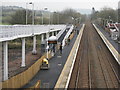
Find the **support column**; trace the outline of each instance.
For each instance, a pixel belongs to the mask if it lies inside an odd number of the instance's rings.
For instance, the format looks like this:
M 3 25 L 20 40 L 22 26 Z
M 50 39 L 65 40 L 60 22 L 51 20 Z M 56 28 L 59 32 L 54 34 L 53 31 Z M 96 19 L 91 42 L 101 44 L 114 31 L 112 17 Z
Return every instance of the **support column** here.
M 49 33 L 46 33 L 46 39 L 50 38 L 49 37 Z
M 7 80 L 8 78 L 8 42 L 6 42 L 8 41 L 4 42 L 4 80 Z
M 36 36 L 33 36 L 33 49 L 32 54 L 35 55 L 37 54 L 36 47 Z
M 57 31 L 57 35 L 59 32 L 60 31 Z
M 55 37 L 57 34 L 57 30 L 55 33 Z
M 47 45 L 46 50 L 47 48 L 47 60 L 48 58 L 48 52 L 49 46 L 48 45 L 49 33 L 46 33 Z
M 22 38 L 22 60 L 21 67 L 25 67 L 26 66 L 25 63 L 25 38 Z
M 3 74 L 2 69 L 3 65 L 2 60 L 2 42 L 0 42 L 0 90 L 2 90 L 2 82 L 1 84 L 2 80 L 3 76 L 2 77 Z
M 41 42 L 45 41 L 44 40 L 44 34 L 41 34 Z
M 52 35 L 52 32 L 49 32 L 49 37 L 53 36 Z
M 52 33 L 52 36 L 54 36 L 54 30 Z

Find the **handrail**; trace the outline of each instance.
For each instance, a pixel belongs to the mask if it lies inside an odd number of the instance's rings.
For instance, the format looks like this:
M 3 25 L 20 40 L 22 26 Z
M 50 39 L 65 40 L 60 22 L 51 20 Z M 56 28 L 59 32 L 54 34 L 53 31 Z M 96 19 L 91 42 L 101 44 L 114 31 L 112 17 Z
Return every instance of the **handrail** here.
M 115 27 L 118 32 L 119 32 L 119 30 L 117 26 L 116 25 L 115 23 L 114 25 Z
M 67 38 L 68 38 L 72 31 L 74 26 L 72 25 L 64 38 L 62 42 L 63 45 L 61 46 L 65 46 L 65 42 Z

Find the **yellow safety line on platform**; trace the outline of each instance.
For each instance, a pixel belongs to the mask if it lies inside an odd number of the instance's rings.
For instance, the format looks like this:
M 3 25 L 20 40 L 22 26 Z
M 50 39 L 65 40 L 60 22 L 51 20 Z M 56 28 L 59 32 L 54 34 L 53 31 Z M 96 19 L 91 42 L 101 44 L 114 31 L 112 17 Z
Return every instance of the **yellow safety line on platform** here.
M 67 88 L 69 84 L 70 79 L 72 71 L 75 61 L 75 60 L 79 46 L 83 32 L 85 25 L 84 23 L 80 31 L 79 35 L 78 35 L 74 45 L 68 57 L 64 67 L 61 74 L 60 75 L 58 80 L 55 86 L 55 88 Z
M 119 61 L 120 55 L 118 52 L 113 46 L 102 33 L 97 27 L 93 24 L 94 27 L 104 42 L 105 44 L 108 48 L 118 63 L 120 66 L 120 59 Z
M 34 88 L 40 88 L 40 80 L 38 81 L 37 82 Z

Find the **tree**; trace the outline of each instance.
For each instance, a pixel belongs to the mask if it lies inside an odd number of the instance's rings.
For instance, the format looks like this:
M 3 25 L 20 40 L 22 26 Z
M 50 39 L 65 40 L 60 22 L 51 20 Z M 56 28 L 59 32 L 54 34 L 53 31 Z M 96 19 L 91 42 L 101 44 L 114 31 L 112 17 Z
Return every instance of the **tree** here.
M 120 9 L 117 10 L 118 16 L 118 21 L 120 24 Z
M 75 20 L 77 19 L 78 22 L 78 19 L 82 21 L 85 19 L 81 18 L 85 16 L 83 15 L 82 15 L 73 9 L 66 9 L 60 12 L 54 12 L 52 13 L 51 11 L 51 13 L 49 12 L 44 12 L 44 16 L 43 19 L 44 17 L 43 21 L 44 19 L 44 24 L 49 24 L 49 14 L 50 13 L 50 19 L 50 23 L 55 24 L 59 24 L 57 23 L 61 24 L 72 23 L 77 22 Z M 15 14 L 12 15 L 12 20 L 11 18 L 10 24 L 26 24 L 26 10 L 24 9 L 22 10 L 17 10 Z M 37 11 L 35 11 L 36 14 L 35 17 L 34 21 L 35 19 L 35 24 L 42 24 L 42 17 L 41 13 L 37 13 Z M 31 24 L 32 22 L 32 11 L 28 10 L 28 15 L 27 13 L 28 17 L 27 19 L 28 24 Z
M 16 11 L 16 12 L 12 17 L 11 21 L 9 22 L 12 24 L 26 24 L 26 10 L 20 10 Z M 32 12 L 28 10 L 28 15 L 27 13 L 28 17 L 27 19 L 29 20 L 27 20 L 28 24 L 31 24 L 32 22 Z
M 111 19 L 112 21 L 117 22 L 117 11 L 111 8 L 105 7 L 96 15 L 100 18 L 107 19 L 107 20 Z
M 53 24 L 58 24 L 59 14 L 58 12 L 53 12 Z
M 63 10 L 59 16 L 60 16 L 60 23 L 64 24 L 69 23 L 74 23 L 72 22 L 76 19 L 81 17 L 81 14 L 76 11 L 73 9 L 67 9 Z M 74 17 L 74 20 L 73 19 Z

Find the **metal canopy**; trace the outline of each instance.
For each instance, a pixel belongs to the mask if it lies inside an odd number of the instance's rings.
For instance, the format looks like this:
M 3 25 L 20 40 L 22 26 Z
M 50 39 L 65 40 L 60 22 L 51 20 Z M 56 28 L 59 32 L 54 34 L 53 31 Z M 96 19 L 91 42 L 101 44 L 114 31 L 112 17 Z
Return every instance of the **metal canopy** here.
M 49 37 L 48 41 L 57 41 L 57 37 L 56 36 L 53 36 Z
M 54 44 L 57 44 L 57 40 L 58 40 L 56 36 L 51 36 L 50 38 L 49 36 L 48 43 Z

